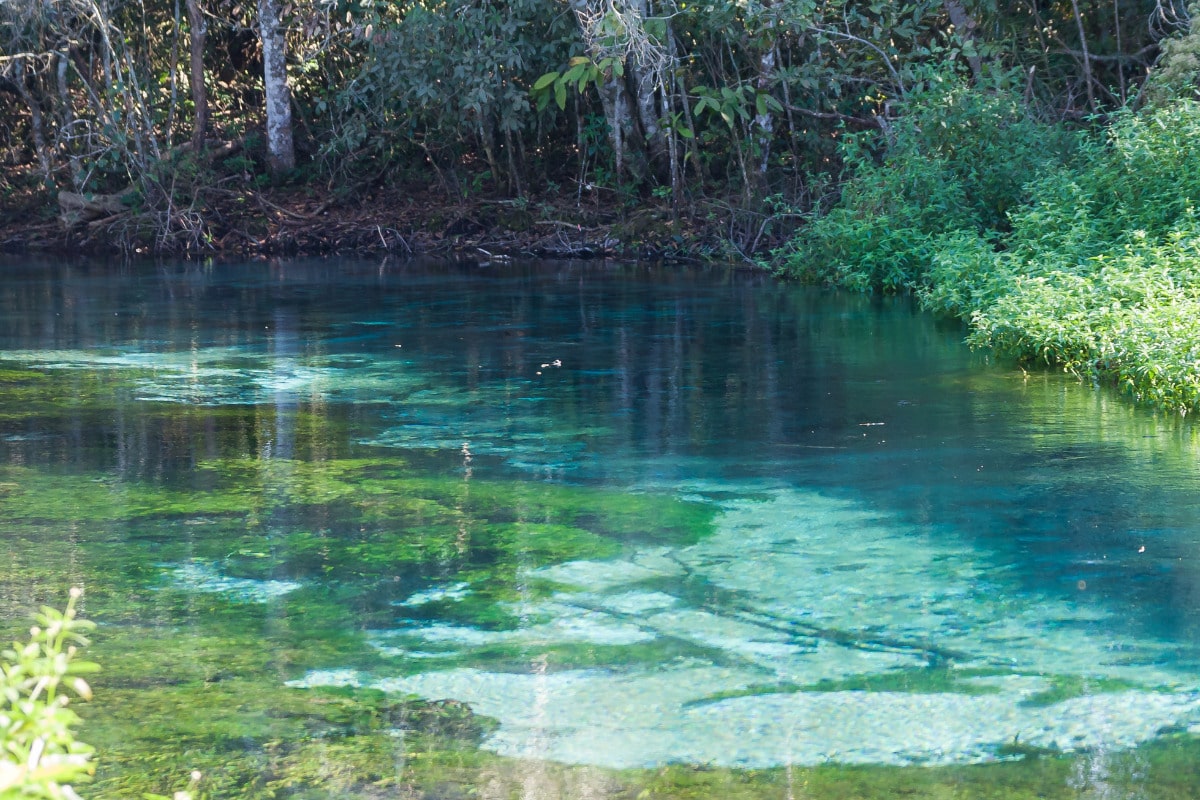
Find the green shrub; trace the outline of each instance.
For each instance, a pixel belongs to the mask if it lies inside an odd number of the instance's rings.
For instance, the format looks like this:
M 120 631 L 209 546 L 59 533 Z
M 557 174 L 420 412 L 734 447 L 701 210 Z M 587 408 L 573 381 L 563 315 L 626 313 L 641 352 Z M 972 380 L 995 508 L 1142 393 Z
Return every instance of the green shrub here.
M 1012 231 L 994 244 L 964 232 L 940 238 L 921 297 L 927 307 L 967 318 L 973 327 L 969 340 L 1029 360 L 1041 360 L 1078 374 L 1122 386 L 1140 400 L 1182 411 L 1200 407 L 1200 223 L 1194 209 L 1200 201 L 1200 106 L 1190 101 L 1178 101 L 1140 114 L 1122 113 L 1106 131 L 1083 144 L 1076 165 L 1052 170 L 1030 185 L 1034 200 L 1011 214 Z
M 1190 212 L 1166 235 L 1157 239 L 1136 230 L 1113 252 L 1099 254 L 1072 269 L 1057 268 L 1037 274 L 1001 273 L 1009 285 L 990 302 L 981 303 L 973 313 L 970 341 L 1011 353 L 1023 359 L 1042 359 L 1075 373 L 1118 384 L 1139 399 L 1161 407 L 1185 411 L 1200 406 L 1200 222 Z
M 867 140 L 858 135 L 845 138 L 841 156 L 853 174 L 836 206 L 823 216 L 815 217 L 791 245 L 778 254 L 780 271 L 788 275 L 861 289 L 901 290 L 923 283 L 944 235 L 965 231 L 976 235 L 1008 229 L 1008 213 L 1027 199 L 1027 185 L 1049 168 L 1063 162 L 1074 147 L 1074 137 L 1064 129 L 1032 119 L 1004 77 L 985 87 L 971 87 L 963 76 L 949 66 L 931 74 L 905 101 L 903 117 L 893 124 L 882 160 L 877 162 Z
M 44 798 L 73 800 L 78 797 L 71 784 L 90 778 L 94 768 L 91 762 L 92 748 L 76 740 L 72 729 L 80 720 L 68 706 L 71 694 L 84 699 L 90 698 L 91 690 L 81 675 L 99 670 L 95 663 L 78 660 L 79 648 L 89 644 L 83 633 L 95 627 L 93 623 L 76 618 L 75 603 L 81 592 L 73 588 L 68 605 L 63 613 L 45 606 L 37 615 L 27 643 L 16 643 L 2 654 L 3 662 L 0 666 L 0 694 L 4 698 L 0 711 L 0 798 Z
M 782 273 L 859 289 L 916 289 L 925 307 L 969 321 L 971 343 L 993 348 L 1026 361 L 1039 361 L 1124 388 L 1140 400 L 1183 412 L 1200 407 L 1200 219 L 1200 104 L 1186 98 L 1166 101 L 1137 113 L 1125 109 L 1113 116 L 1106 128 L 1085 136 L 1030 119 L 1012 92 L 968 88 L 960 78 L 940 78 L 910 98 L 881 164 L 874 162 L 861 139 L 849 138 L 842 149 L 854 173 L 836 207 L 813 222 L 780 257 Z

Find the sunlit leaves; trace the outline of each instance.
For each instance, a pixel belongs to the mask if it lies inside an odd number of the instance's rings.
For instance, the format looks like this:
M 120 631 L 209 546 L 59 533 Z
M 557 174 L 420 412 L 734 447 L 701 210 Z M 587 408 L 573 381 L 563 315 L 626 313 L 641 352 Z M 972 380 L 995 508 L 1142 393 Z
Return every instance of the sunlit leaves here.
M 45 607 L 37 614 L 27 642 L 16 642 L 0 655 L 0 795 L 6 798 L 43 798 L 72 800 L 78 797 L 70 784 L 89 778 L 94 768 L 91 762 L 92 748 L 76 740 L 72 729 L 80 719 L 68 706 L 72 695 L 90 700 L 92 690 L 82 675 L 98 671 L 98 665 L 78 659 L 79 648 L 89 644 L 85 633 L 95 627 L 94 623 L 76 618 L 75 604 L 81 593 L 73 589 L 65 611 Z

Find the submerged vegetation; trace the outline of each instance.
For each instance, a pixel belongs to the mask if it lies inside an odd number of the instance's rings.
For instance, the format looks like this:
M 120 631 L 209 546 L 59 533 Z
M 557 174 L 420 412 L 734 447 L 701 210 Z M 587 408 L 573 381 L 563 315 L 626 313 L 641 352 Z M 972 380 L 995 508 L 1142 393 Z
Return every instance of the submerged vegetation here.
M 5 739 L 0 761 L 0 796 L 15 798 L 135 797 L 372 798 L 383 792 L 404 798 L 465 797 L 482 785 L 502 795 L 536 790 L 546 797 L 600 796 L 684 800 L 718 797 L 766 800 L 786 792 L 817 799 L 954 796 L 966 800 L 1087 797 L 1098 791 L 1179 800 L 1189 797 L 1196 778 L 1198 746 L 1195 738 L 1177 733 L 1127 752 L 1066 755 L 1013 742 L 1005 749 L 1007 760 L 982 766 L 905 768 L 839 765 L 748 770 L 672 765 L 653 770 L 616 770 L 525 762 L 491 754 L 477 747 L 496 725 L 455 701 L 428 702 L 354 687 L 298 690 L 283 686 L 261 641 L 144 628 L 131 638 L 105 627 L 95 648 L 109 667 L 97 681 L 96 698 L 78 675 L 99 670 L 66 644 L 87 645 L 82 633 L 95 627 L 75 616 L 76 592 L 64 612 L 42 609 L 31 642 L 3 654 Z M 846 683 L 814 688 L 818 691 L 943 691 L 944 677 Z M 67 689 L 91 701 L 75 716 L 55 692 Z M 1063 696 L 1079 691 L 1076 683 L 1056 681 L 1054 692 Z M 96 750 L 76 739 L 79 722 Z
M 1070 484 L 1101 481 L 1119 467 L 1188 472 L 1190 445 L 1146 414 L 1126 424 L 1109 415 L 1085 442 L 1058 417 L 1090 420 L 1100 398 L 1065 391 L 1056 401 L 1022 399 L 1010 374 L 972 369 L 952 337 L 902 304 L 776 285 L 757 274 L 735 321 L 717 308 L 728 284 L 705 286 L 699 303 L 657 303 L 657 286 L 616 281 L 576 294 L 523 274 L 517 295 L 484 281 L 490 317 L 428 299 L 408 268 L 387 288 L 401 287 L 409 305 L 367 312 L 298 304 L 283 281 L 263 280 L 260 295 L 243 274 L 227 313 L 244 319 L 245 339 L 213 336 L 182 303 L 161 316 L 133 315 L 102 353 L 79 346 L 127 304 L 79 294 L 94 305 L 79 337 L 54 329 L 53 351 L 4 350 L 0 619 L 20 637 L 18 619 L 76 585 L 87 587 L 80 613 L 99 623 L 88 655 L 104 665 L 81 708 L 78 738 L 95 747 L 95 779 L 76 788 L 85 798 L 1078 798 L 1106 793 L 1182 799 L 1195 791 L 1195 736 L 1187 647 L 1140 629 L 1167 611 L 1142 597 L 1139 575 L 1187 584 L 1188 548 L 1156 529 L 1188 526 L 1192 493 L 1182 488 L 1169 506 L 1174 517 L 1112 492 L 1099 505 Z M 1008 453 L 1024 466 L 1023 486 L 1048 492 L 1066 517 L 1111 516 L 1116 544 L 1102 566 L 1073 562 L 1026 593 L 1022 565 L 1046 561 L 985 555 L 993 545 L 961 540 L 938 522 L 958 475 L 981 473 L 958 416 L 970 426 L 986 424 L 998 395 L 1020 407 L 1032 430 Z M 691 714 L 714 742 L 713 719 L 750 735 L 786 719 L 793 766 L 748 769 L 749 760 L 655 757 L 604 766 L 555 764 L 504 748 L 522 724 L 486 696 L 535 710 L 524 691 L 534 687 L 554 722 L 532 735 L 557 740 L 592 733 L 564 704 L 651 726 L 628 729 L 639 747 L 657 736 L 683 751 L 670 721 Z M 894 472 L 882 439 L 947 471 L 922 485 L 925 518 L 898 517 L 884 489 L 864 503 L 846 468 Z M 951 523 L 1007 542 L 1032 527 L 1016 506 L 1030 503 L 975 482 L 972 507 L 992 516 Z M 1126 623 L 1101 600 L 1075 594 L 1075 579 L 1132 587 L 1139 615 L 1121 649 L 1109 646 Z M 630 345 L 608 328 L 586 340 L 586 355 L 533 321 L 621 318 Z M 256 318 L 252 309 L 295 310 L 296 346 L 274 371 L 265 353 L 281 339 L 256 332 L 279 317 Z M 761 365 L 797 361 L 819 339 L 822 370 L 769 384 Z M 922 387 L 899 373 L 877 383 L 880 364 L 943 363 L 957 366 Z M 932 738 L 945 749 L 906 749 L 913 718 L 952 722 Z M 842 751 L 812 757 L 814 719 L 834 719 Z M 495 335 L 514 307 L 546 302 L 542 316 L 519 319 L 528 337 Z M 520 365 L 562 356 L 555 381 L 523 379 Z M 385 326 L 434 308 L 454 323 Z M 1127 533 L 1136 528 L 1155 558 L 1134 556 Z M 522 350 L 489 351 L 470 338 L 509 340 Z M 482 697 L 442 689 L 450 680 L 474 681 Z M 155 298 L 139 272 L 129 284 L 141 303 Z M 775 426 L 804 401 L 806 426 Z M 848 320 L 865 320 L 872 342 L 864 349 Z M 40 334 L 13 333 L 9 346 L 37 345 Z M 58 321 L 34 300 L 25 319 Z M 836 393 L 820 407 L 803 390 Z M 1096 458 L 1099 479 L 1073 459 Z M 933 436 L 953 438 L 952 450 L 931 445 Z

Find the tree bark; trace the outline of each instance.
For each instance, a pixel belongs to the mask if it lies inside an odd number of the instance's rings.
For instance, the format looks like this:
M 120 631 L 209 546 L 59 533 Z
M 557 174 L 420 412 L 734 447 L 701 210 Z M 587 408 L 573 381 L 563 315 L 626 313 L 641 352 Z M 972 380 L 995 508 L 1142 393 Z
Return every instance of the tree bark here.
M 192 146 L 197 153 L 202 146 L 208 125 L 209 114 L 207 92 L 204 80 L 204 52 L 207 34 L 207 24 L 200 6 L 201 0 L 187 0 L 186 4 L 189 24 L 190 68 L 190 80 L 194 109 L 194 121 L 192 137 Z
M 658 87 L 656 78 L 652 71 L 634 63 L 629 70 L 632 74 L 632 84 L 638 116 L 644 139 L 650 151 L 651 158 L 659 162 L 666 154 L 665 138 L 659 124 L 659 105 L 656 98 Z
M 286 69 L 286 44 L 280 17 L 280 0 L 257 0 L 257 7 L 264 66 L 264 89 L 266 104 L 266 126 L 269 169 L 272 175 L 278 176 L 296 167 L 290 95 Z
M 43 116 L 39 100 L 29 89 L 26 80 L 26 73 L 25 62 L 23 58 L 19 58 L 14 61 L 13 67 L 14 71 L 13 82 L 30 111 L 31 128 L 34 141 L 34 147 L 44 181 L 48 184 L 52 182 L 51 166 Z
M 977 26 L 977 22 L 967 11 L 959 0 L 944 0 L 944 6 L 956 31 L 964 42 L 974 39 Z M 977 84 L 982 76 L 982 59 L 977 55 L 966 56 L 974 80 Z
M 774 134 L 774 120 L 770 109 L 766 108 L 762 113 L 758 113 L 756 108 L 755 125 L 758 131 L 759 158 L 758 171 L 760 178 L 765 178 L 768 168 L 772 141 Z M 756 89 L 759 94 L 769 94 L 776 67 L 776 50 L 772 39 L 760 53 L 758 60 L 758 74 L 756 82 Z
M 1082 17 L 1077 0 L 1071 0 L 1074 18 L 1077 25 L 1083 57 L 1082 61 L 1089 108 L 1092 114 L 1096 114 L 1098 112 L 1093 85 L 1093 76 L 1091 66 L 1091 59 Z

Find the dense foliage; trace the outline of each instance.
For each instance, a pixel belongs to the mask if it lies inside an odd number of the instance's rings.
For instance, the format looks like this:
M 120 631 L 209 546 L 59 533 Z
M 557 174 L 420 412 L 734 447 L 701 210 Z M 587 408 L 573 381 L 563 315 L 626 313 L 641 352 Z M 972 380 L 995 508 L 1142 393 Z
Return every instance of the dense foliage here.
M 968 320 L 971 340 L 1028 361 L 1038 360 L 1128 389 L 1136 398 L 1184 412 L 1200 406 L 1200 233 L 1195 210 L 1200 193 L 1200 108 L 1193 98 L 1194 84 L 1180 79 L 1195 62 L 1193 35 L 1174 41 L 1146 92 L 1154 102 L 1137 111 L 1126 107 L 1111 113 L 1106 125 L 1080 131 L 1034 118 L 1012 81 L 991 86 L 941 79 L 930 94 L 911 97 L 915 108 L 898 123 L 879 163 L 855 141 L 842 144 L 847 163 L 856 167 L 836 207 L 817 219 L 780 255 L 779 268 L 789 274 L 866 289 L 916 289 L 926 306 Z
M 968 69 L 972 85 L 991 85 L 993 72 L 1012 76 L 1024 105 L 1044 117 L 1075 119 L 1120 106 L 1135 92 L 1181 10 L 1148 0 L 1004 5 L 985 0 L 687 3 L 664 0 L 449 0 L 391 3 L 351 0 L 314 4 L 196 0 L 119 4 L 104 0 L 11 0 L 0 5 L 0 113 L 9 123 L 0 134 L 0 190 L 10 203 L 33 192 L 44 201 L 55 192 L 113 195 L 97 206 L 71 201 L 62 206 L 65 223 L 160 250 L 209 248 L 215 234 L 215 207 L 228 197 L 283 181 L 335 190 L 350 198 L 377 186 L 433 187 L 448 199 L 478 196 L 567 198 L 620 212 L 656 195 L 685 211 L 704 211 L 709 200 L 726 211 L 730 238 L 742 249 L 762 248 L 797 214 L 829 204 L 843 171 L 838 140 L 867 132 L 872 153 L 903 117 L 919 108 L 931 78 L 951 79 Z M 286 70 L 271 60 L 285 48 Z M 1188 74 L 1184 58 L 1173 82 Z
M 877 288 L 892 291 L 914 287 L 924 280 L 944 234 L 966 230 L 984 235 L 1007 228 L 1009 212 L 1027 199 L 1027 185 L 1045 170 L 1064 161 L 1072 149 L 1072 134 L 1063 128 L 1034 119 L 1009 85 L 1011 76 L 1005 74 L 988 86 L 974 86 L 951 68 L 931 72 L 929 79 L 908 96 L 912 108 L 891 127 L 884 156 L 878 160 L 865 137 L 847 137 L 842 143 L 842 158 L 855 177 L 844 186 L 838 205 L 815 219 L 791 245 L 779 253 L 782 268 L 793 275 L 864 289 Z
M 968 316 L 972 324 L 972 341 L 1006 350 L 1026 359 L 1045 359 L 1077 373 L 1119 383 L 1139 398 L 1161 406 L 1185 411 L 1200 406 L 1200 225 L 1194 207 L 1200 196 L 1200 107 L 1188 99 L 1140 115 L 1123 114 L 1106 133 L 1093 136 L 1083 144 L 1076 165 L 1051 171 L 1030 185 L 1031 202 L 1012 214 L 1013 231 L 1001 239 L 1001 250 L 960 235 L 945 239 L 933 256 L 924 295 L 929 305 Z

